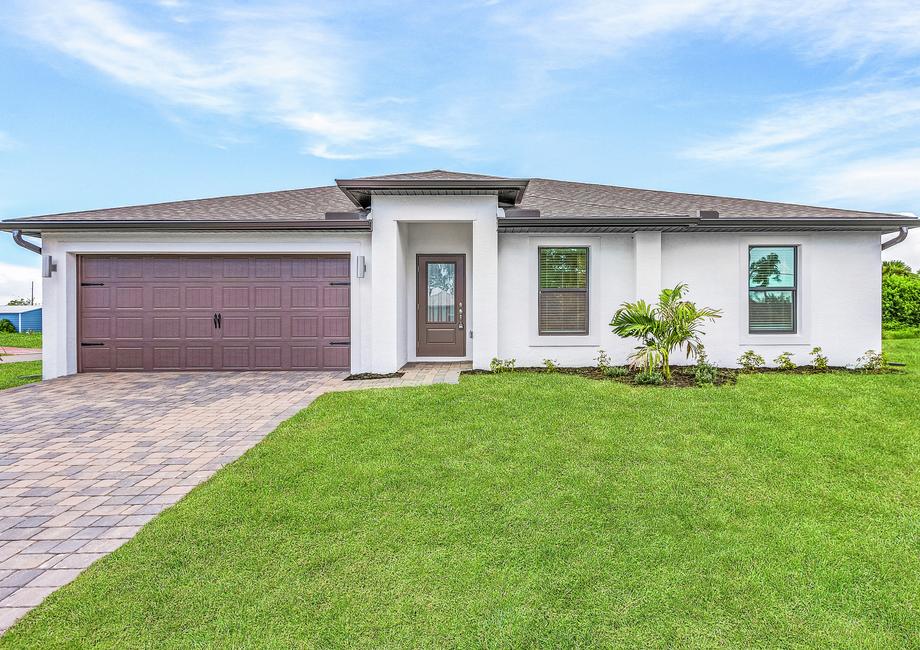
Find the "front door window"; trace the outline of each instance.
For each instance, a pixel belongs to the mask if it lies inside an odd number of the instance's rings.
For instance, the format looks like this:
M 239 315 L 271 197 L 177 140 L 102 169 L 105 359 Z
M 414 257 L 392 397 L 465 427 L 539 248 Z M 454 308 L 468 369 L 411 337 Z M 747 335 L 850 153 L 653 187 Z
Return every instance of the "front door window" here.
M 427 289 L 428 293 L 427 310 L 427 319 L 429 323 L 455 323 L 456 287 L 456 264 L 452 262 L 427 262 Z

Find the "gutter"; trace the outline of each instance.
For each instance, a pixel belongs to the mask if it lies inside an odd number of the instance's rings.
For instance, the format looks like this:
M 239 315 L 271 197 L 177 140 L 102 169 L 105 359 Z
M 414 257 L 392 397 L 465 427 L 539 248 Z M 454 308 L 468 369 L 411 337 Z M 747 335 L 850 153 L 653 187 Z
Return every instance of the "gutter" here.
M 546 231 L 558 230 L 563 231 L 568 228 L 611 228 L 626 231 L 638 229 L 672 229 L 702 232 L 761 230 L 771 228 L 787 230 L 812 229 L 881 230 L 885 232 L 906 232 L 907 228 L 920 226 L 920 220 L 914 217 L 838 218 L 751 218 L 711 217 L 705 212 L 701 215 L 622 216 L 544 217 L 507 217 L 498 220 L 499 231 L 519 231 L 532 229 Z M 896 239 L 903 241 L 907 234 L 899 235 Z
M 26 234 L 40 233 L 45 230 L 66 231 L 100 230 L 167 231 L 171 230 L 190 231 L 229 231 L 278 230 L 336 231 L 350 231 L 367 232 L 372 230 L 371 221 L 363 219 L 339 219 L 237 221 L 229 220 L 214 221 L 190 220 L 109 220 L 35 219 L 16 219 L 0 222 L 0 230 L 9 230 Z
M 30 251 L 40 255 L 42 254 L 42 248 L 35 244 L 24 239 L 21 230 L 17 229 L 12 231 L 12 238 L 17 245 Z
M 899 232 L 897 236 L 887 241 L 881 243 L 881 249 L 885 250 L 898 244 L 902 242 L 907 238 L 909 230 L 907 226 L 902 226 L 899 228 Z

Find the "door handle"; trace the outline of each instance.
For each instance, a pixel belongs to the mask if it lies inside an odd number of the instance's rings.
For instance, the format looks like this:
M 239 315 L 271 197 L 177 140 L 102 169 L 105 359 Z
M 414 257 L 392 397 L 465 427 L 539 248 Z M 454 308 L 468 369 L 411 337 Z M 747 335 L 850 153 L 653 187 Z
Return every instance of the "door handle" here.
M 461 330 L 463 329 L 463 306 L 461 301 L 458 305 L 458 329 Z
M 218 327 L 218 314 L 214 313 L 212 318 L 213 324 L 213 326 L 216 330 Z
M 222 315 L 221 313 L 217 313 L 217 325 L 218 329 L 222 329 Z

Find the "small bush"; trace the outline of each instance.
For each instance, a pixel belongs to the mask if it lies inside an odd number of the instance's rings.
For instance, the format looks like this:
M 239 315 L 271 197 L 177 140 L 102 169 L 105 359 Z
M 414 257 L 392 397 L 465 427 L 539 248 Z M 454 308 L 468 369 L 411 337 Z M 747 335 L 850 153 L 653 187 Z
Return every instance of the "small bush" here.
M 543 360 L 544 367 L 546 372 L 550 373 L 558 371 L 558 364 L 553 360 L 548 358 Z
M 596 358 L 597 367 L 602 373 L 606 374 L 606 370 L 611 367 L 611 360 L 608 354 L 602 349 L 600 349 Z
M 810 353 L 813 358 L 812 365 L 815 369 L 823 371 L 828 369 L 829 364 L 827 356 L 823 355 L 821 347 L 815 346 Z
M 13 323 L 9 320 L 4 318 L 5 319 L 0 319 L 0 333 L 16 333 L 16 329 Z
M 886 364 L 884 354 L 870 349 L 865 352 L 862 356 L 858 358 L 856 364 L 857 368 L 861 369 L 868 372 L 876 372 L 882 370 Z
M 661 385 L 664 381 L 664 377 L 662 373 L 658 371 L 650 369 L 646 369 L 637 373 L 634 378 L 635 383 L 645 385 Z
M 500 373 L 513 371 L 517 361 L 513 358 L 505 360 L 497 358 L 493 358 L 490 363 L 490 370 L 494 373 Z
M 714 384 L 717 374 L 717 370 L 713 365 L 709 363 L 707 355 L 701 349 L 695 368 L 694 375 L 694 379 L 697 386 L 710 386 Z
M 629 374 L 628 368 L 620 366 L 606 366 L 602 371 L 605 376 L 610 377 L 621 377 L 625 376 Z
M 773 360 L 777 367 L 782 370 L 792 370 L 796 368 L 796 364 L 792 361 L 791 357 L 792 353 L 788 352 L 784 352 L 779 355 Z
M 747 350 L 737 360 L 739 365 L 746 371 L 753 371 L 765 366 L 765 358 L 751 350 Z

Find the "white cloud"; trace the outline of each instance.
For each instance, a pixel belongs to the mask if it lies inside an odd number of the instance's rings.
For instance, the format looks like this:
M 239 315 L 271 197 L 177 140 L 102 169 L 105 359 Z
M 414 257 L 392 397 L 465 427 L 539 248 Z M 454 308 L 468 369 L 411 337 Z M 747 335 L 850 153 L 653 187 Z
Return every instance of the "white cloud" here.
M 825 201 L 848 201 L 853 202 L 864 201 L 869 197 L 877 197 L 888 202 L 903 202 L 907 204 L 920 202 L 920 151 L 911 151 L 887 156 L 868 158 L 842 165 L 828 172 L 818 174 L 812 182 L 815 194 Z
M 766 166 L 782 166 L 811 164 L 821 159 L 836 159 L 879 147 L 885 138 L 899 139 L 905 130 L 920 127 L 920 87 L 915 79 L 911 79 L 902 87 L 880 89 L 857 85 L 822 93 L 808 98 L 788 100 L 779 104 L 773 111 L 742 126 L 734 133 L 714 140 L 701 142 L 685 153 L 689 156 L 704 160 Z
M 364 102 L 354 90 L 361 87 L 362 70 L 356 53 L 363 51 L 332 28 L 326 15 L 296 3 L 275 3 L 252 11 L 222 4 L 198 6 L 182 20 L 196 22 L 195 30 L 156 29 L 157 20 L 141 20 L 139 16 L 106 0 L 69 0 L 66 4 L 48 0 L 31 0 L 18 4 L 19 11 L 6 22 L 28 38 L 82 62 L 118 82 L 173 105 L 239 118 L 279 124 L 308 136 L 310 148 L 319 152 L 335 150 L 348 157 L 362 157 L 368 152 L 399 152 L 413 146 L 440 149 L 462 148 L 466 144 L 463 138 L 444 132 L 433 138 L 424 128 L 387 114 L 380 102 Z M 169 12 L 186 6 L 178 2 L 160 2 L 160 11 Z
M 618 54 L 652 37 L 660 37 L 674 32 L 715 34 L 724 38 L 743 39 L 747 42 L 785 41 L 807 56 L 821 57 L 841 54 L 856 61 L 880 53 L 900 55 L 920 53 L 920 43 L 915 35 L 920 31 L 920 4 L 912 0 L 877 0 L 869 2 L 853 2 L 849 0 L 758 0 L 736 1 L 714 0 L 578 0 L 565 3 L 548 3 L 542 11 L 532 2 L 510 4 L 501 9 L 498 16 L 507 27 L 518 31 L 544 52 L 544 66 L 567 67 Z
M 0 262 L 0 305 L 4 305 L 12 299 L 17 298 L 28 298 L 31 294 L 31 283 L 34 282 L 36 303 L 41 303 L 41 273 L 38 267 L 23 266 Z

